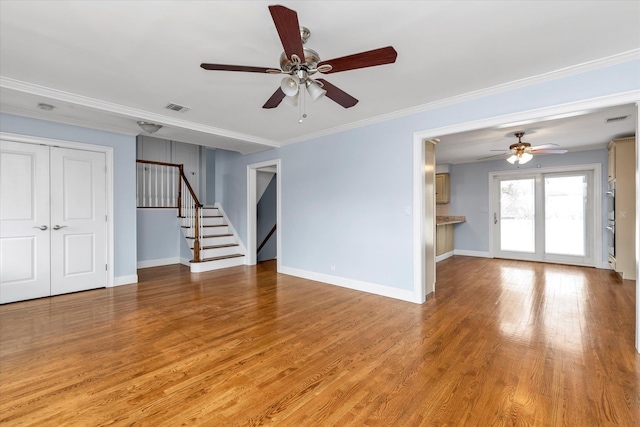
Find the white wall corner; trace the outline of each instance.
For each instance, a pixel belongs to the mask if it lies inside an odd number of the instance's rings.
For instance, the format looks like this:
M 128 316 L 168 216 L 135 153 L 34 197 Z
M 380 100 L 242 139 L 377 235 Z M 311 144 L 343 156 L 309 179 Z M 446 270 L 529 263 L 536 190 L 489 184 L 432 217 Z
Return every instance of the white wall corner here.
M 436 263 L 451 257 L 454 255 L 454 251 L 450 251 L 437 256 L 436 255 L 435 261 L 436 259 Z
M 132 284 L 138 283 L 138 277 L 137 273 L 132 275 L 120 276 L 114 277 L 113 285 L 107 287 L 114 287 L 123 285 Z

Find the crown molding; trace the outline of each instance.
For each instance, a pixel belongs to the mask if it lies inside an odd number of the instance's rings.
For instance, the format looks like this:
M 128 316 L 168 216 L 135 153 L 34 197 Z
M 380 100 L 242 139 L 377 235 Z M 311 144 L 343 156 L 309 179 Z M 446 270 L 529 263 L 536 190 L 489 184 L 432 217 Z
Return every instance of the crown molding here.
M 270 147 L 281 147 L 280 143 L 272 140 L 188 121 L 121 105 L 101 100 L 38 85 L 6 77 L 0 75 L 0 87 L 7 89 L 39 96 L 51 99 L 78 105 L 127 117 L 137 120 L 149 121 L 160 124 L 204 133 L 253 143 Z
M 478 90 L 413 107 L 331 128 L 321 131 L 282 141 L 280 145 L 286 145 L 337 133 L 390 120 L 469 101 L 484 97 L 554 80 L 631 61 L 640 59 L 640 48 L 626 52 L 541 74 Z

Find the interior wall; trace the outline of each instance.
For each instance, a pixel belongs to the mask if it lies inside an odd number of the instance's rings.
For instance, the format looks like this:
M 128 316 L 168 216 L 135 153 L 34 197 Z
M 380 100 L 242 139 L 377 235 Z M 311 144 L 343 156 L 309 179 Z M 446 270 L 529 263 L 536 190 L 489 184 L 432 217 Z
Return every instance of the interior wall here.
M 180 256 L 180 239 L 184 240 L 177 216 L 177 209 L 164 209 L 145 208 L 141 209 L 137 209 L 137 260 L 138 264 L 151 261 L 167 261 L 164 263 L 177 263 Z
M 489 239 L 490 232 L 489 225 L 489 216 L 492 211 L 489 205 L 489 173 L 501 171 L 536 170 L 538 165 L 542 168 L 601 163 L 602 222 L 598 225 L 598 229 L 603 236 L 606 232 L 607 204 L 606 198 L 607 184 L 607 149 L 593 150 L 567 153 L 559 155 L 536 155 L 530 162 L 520 166 L 512 165 L 502 159 L 490 161 L 451 165 L 450 186 L 451 184 L 450 215 L 461 215 L 466 216 L 466 222 L 456 225 L 454 237 L 454 249 L 460 250 L 484 253 L 488 254 L 490 250 Z M 608 256 L 606 244 L 603 244 L 600 259 L 606 266 Z M 562 141 L 553 141 L 561 145 Z
M 414 291 L 412 204 L 413 133 L 495 117 L 636 90 L 640 90 L 638 75 L 640 61 L 635 60 L 485 96 L 391 120 L 317 138 L 271 150 L 244 156 L 219 149 L 216 161 L 216 194 L 241 238 L 246 242 L 246 174 L 248 164 L 279 158 L 282 162 L 282 195 L 281 264 L 298 272 L 313 272 L 326 279 L 340 278 L 346 287 L 355 283 L 359 289 L 383 288 Z
M 136 275 L 136 162 L 136 141 L 135 136 L 124 135 L 98 130 L 52 122 L 4 113 L 0 113 L 0 131 L 10 133 L 77 142 L 81 143 L 113 147 L 114 223 L 114 279 L 117 284 L 120 277 L 132 277 Z

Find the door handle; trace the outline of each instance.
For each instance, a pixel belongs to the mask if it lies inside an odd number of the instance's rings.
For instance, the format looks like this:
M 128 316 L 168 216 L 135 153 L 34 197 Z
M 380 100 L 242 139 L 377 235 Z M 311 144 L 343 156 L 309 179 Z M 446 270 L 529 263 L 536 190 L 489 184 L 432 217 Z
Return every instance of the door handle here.
M 53 230 L 59 230 L 63 228 L 65 228 L 68 226 L 63 226 L 55 225 L 53 228 Z
M 497 224 L 498 220 L 497 219 L 497 215 L 494 211 L 494 224 Z
M 45 225 L 41 225 L 43 226 L 36 226 L 32 227 L 35 228 L 39 229 L 43 231 L 45 231 L 49 228 Z

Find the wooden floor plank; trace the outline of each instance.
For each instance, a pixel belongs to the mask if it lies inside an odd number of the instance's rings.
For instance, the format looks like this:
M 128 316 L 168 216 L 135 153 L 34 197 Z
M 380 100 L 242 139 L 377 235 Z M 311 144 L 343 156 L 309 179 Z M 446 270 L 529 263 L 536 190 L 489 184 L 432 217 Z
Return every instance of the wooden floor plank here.
M 0 423 L 4 426 L 202 425 L 357 426 L 483 425 L 555 426 L 640 425 L 640 357 L 634 348 L 635 281 L 623 281 L 609 271 L 558 265 L 455 256 L 438 263 L 436 294 L 422 306 L 275 273 L 275 262 L 195 274 L 181 264 L 139 270 L 140 283 L 0 306 Z

